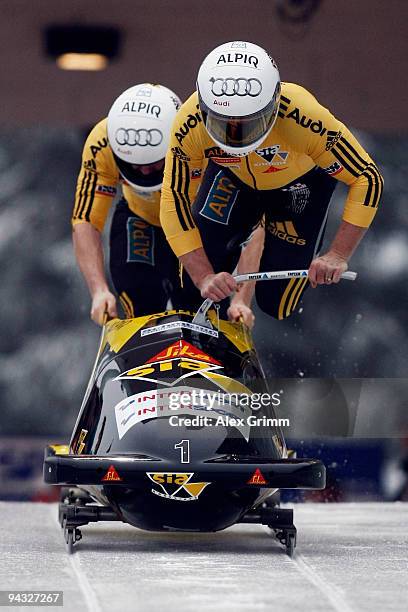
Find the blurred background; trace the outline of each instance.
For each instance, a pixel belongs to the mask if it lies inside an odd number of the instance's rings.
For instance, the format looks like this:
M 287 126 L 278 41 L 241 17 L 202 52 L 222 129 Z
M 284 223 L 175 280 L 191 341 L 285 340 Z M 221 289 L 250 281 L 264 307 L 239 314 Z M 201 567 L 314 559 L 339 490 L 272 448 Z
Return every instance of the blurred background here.
M 386 184 L 380 212 L 350 265 L 359 275 L 358 282 L 308 291 L 297 313 L 286 321 L 277 322 L 257 312 L 255 340 L 272 389 L 284 390 L 282 406 L 295 423 L 290 442 L 300 455 L 319 456 L 329 466 L 330 486 L 324 498 L 330 501 L 362 499 L 404 499 L 408 466 L 408 398 L 407 375 L 408 194 L 406 174 L 408 84 L 406 76 L 408 5 L 401 0 L 337 0 L 234 0 L 228 4 L 213 0 L 97 0 L 60 2 L 53 0 L 2 0 L 0 26 L 1 47 L 0 74 L 2 109 L 0 117 L 0 427 L 0 499 L 52 499 L 53 493 L 41 483 L 42 446 L 51 441 L 68 441 L 96 353 L 99 330 L 89 319 L 90 299 L 75 264 L 71 244 L 70 216 L 83 143 L 90 128 L 105 115 L 114 99 L 127 87 L 146 80 L 170 86 L 184 100 L 194 89 L 197 70 L 204 56 L 216 45 L 234 39 L 250 40 L 268 49 L 278 63 L 283 80 L 297 82 L 308 89 L 355 133 L 381 168 Z M 346 190 L 340 184 L 333 199 L 326 240 L 327 247 L 341 215 Z M 71 50 L 97 54 L 86 71 L 79 58 L 62 55 Z

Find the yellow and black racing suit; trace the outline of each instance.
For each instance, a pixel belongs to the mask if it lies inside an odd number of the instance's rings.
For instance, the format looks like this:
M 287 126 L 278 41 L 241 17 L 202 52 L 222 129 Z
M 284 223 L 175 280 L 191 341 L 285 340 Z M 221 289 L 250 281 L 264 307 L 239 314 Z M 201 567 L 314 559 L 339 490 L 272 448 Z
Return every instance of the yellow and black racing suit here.
M 197 91 L 182 105 L 173 124 L 170 147 L 167 153 L 160 211 L 162 227 L 177 257 L 203 246 L 216 272 L 234 269 L 240 254 L 240 246 L 264 215 L 266 230 L 265 244 L 260 270 L 297 269 L 308 268 L 312 259 L 319 251 L 322 242 L 331 195 L 338 180 L 350 185 L 343 215 L 345 221 L 360 227 L 368 227 L 374 218 L 382 190 L 383 180 L 375 164 L 350 131 L 324 107 L 302 86 L 283 82 L 277 122 L 260 147 L 245 157 L 228 154 L 218 147 L 205 129 L 200 113 Z M 290 315 L 296 307 L 307 284 L 307 279 L 293 279 L 274 283 L 259 283 L 256 290 L 257 301 L 262 309 L 280 319 Z M 185 273 L 185 288 L 189 290 L 193 301 L 199 303 L 200 297 Z
M 179 280 L 178 275 L 178 261 L 171 250 L 160 226 L 159 212 L 160 202 L 160 191 L 148 193 L 137 192 L 121 178 L 107 139 L 106 117 L 92 129 L 84 145 L 81 169 L 78 178 L 72 220 L 73 225 L 85 222 L 91 223 L 98 231 L 102 232 L 118 185 L 122 184 L 122 197 L 115 208 L 110 231 L 110 270 L 112 281 L 127 318 L 165 310 L 168 299 L 171 298 L 174 307 L 178 307 Z

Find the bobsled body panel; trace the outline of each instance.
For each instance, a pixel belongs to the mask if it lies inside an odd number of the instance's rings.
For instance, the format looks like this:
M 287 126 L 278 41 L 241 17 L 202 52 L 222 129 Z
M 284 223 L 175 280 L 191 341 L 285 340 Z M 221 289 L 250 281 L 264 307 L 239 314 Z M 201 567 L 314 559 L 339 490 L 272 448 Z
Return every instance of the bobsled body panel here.
M 248 424 L 248 416 L 276 418 L 272 405 L 252 409 L 250 402 L 225 401 L 225 397 L 269 393 L 263 373 L 247 329 L 243 325 L 221 321 L 218 327 L 203 329 L 192 324 L 193 313 L 181 311 L 122 321 L 114 320 L 106 324 L 98 355 L 70 443 L 70 455 L 126 457 L 139 456 L 154 461 L 163 461 L 172 467 L 164 472 L 147 472 L 142 483 L 133 485 L 105 480 L 98 485 L 93 481 L 88 490 L 99 502 L 111 505 L 122 519 L 138 527 L 154 530 L 163 529 L 198 531 L 215 531 L 233 525 L 247 511 L 275 489 L 239 486 L 225 478 L 206 482 L 199 481 L 190 466 L 227 457 L 255 461 L 264 459 L 277 460 L 288 456 L 280 428 L 272 425 L 252 427 Z

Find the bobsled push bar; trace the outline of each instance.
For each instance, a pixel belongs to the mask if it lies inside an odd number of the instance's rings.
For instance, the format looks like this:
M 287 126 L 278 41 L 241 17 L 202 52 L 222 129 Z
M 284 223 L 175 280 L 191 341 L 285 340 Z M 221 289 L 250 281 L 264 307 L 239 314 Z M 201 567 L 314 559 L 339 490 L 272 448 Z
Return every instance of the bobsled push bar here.
M 325 467 L 321 461 L 312 459 L 278 459 L 274 460 L 264 459 L 230 459 L 226 457 L 202 462 L 189 464 L 188 469 L 204 480 L 217 481 L 222 482 L 231 489 L 257 486 L 265 488 L 294 489 L 324 489 L 326 478 Z M 146 472 L 160 473 L 181 471 L 181 467 L 171 463 L 144 456 L 132 455 L 128 456 L 118 455 L 101 456 L 65 454 L 58 454 L 59 446 L 48 446 L 45 451 L 44 472 L 45 483 L 73 486 L 78 485 L 99 485 L 103 484 L 129 486 L 146 485 Z M 115 480 L 106 481 L 106 475 L 113 466 L 116 476 Z M 263 476 L 254 482 L 251 478 L 260 472 Z
M 286 271 L 260 272 L 254 273 L 248 273 L 234 276 L 235 281 L 238 283 L 253 281 L 286 280 L 286 279 L 306 277 L 308 276 L 308 270 L 288 270 Z M 208 297 L 202 304 L 198 310 L 192 322 L 195 324 L 207 327 L 211 327 L 211 323 L 207 319 L 207 313 L 214 302 Z M 357 277 L 357 273 L 350 271 L 346 271 L 341 276 L 342 279 L 354 281 Z

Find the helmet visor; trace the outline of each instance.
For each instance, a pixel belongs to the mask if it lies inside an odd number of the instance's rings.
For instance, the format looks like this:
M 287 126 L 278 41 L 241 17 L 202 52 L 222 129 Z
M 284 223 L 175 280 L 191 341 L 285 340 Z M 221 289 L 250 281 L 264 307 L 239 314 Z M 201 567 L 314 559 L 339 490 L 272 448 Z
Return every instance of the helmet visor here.
M 228 148 L 240 148 L 247 147 L 258 141 L 269 132 L 275 122 L 279 106 L 280 87 L 278 84 L 273 98 L 265 108 L 258 112 L 251 115 L 240 117 L 236 117 L 221 115 L 206 106 L 201 97 L 199 97 L 203 120 L 206 128 L 210 135 L 218 142 L 223 144 Z
M 139 165 L 130 163 L 123 160 L 114 154 L 115 161 L 123 178 L 133 185 L 143 188 L 149 188 L 157 186 L 160 188 L 163 180 L 163 176 L 165 161 L 164 159 L 148 164 Z

